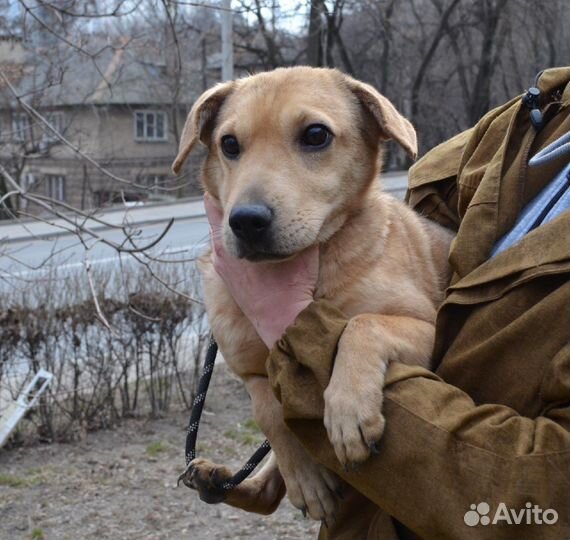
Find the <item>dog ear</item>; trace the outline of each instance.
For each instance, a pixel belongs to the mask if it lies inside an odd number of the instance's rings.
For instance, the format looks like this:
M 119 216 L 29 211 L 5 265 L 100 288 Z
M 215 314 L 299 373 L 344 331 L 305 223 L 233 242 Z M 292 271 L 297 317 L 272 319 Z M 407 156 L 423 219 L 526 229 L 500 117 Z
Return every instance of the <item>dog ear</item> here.
M 360 102 L 372 115 L 376 121 L 385 141 L 392 139 L 399 143 L 409 156 L 415 160 L 418 151 L 417 144 L 417 139 L 415 130 L 411 123 L 398 112 L 392 103 L 372 86 L 347 77 L 347 79 L 350 89 Z
M 181 168 L 197 142 L 208 145 L 208 137 L 211 133 L 213 128 L 213 123 L 223 102 L 232 91 L 234 86 L 234 81 L 224 83 L 220 83 L 203 93 L 193 105 L 187 117 L 181 136 L 178 153 L 172 166 L 172 169 L 175 174 L 179 174 Z

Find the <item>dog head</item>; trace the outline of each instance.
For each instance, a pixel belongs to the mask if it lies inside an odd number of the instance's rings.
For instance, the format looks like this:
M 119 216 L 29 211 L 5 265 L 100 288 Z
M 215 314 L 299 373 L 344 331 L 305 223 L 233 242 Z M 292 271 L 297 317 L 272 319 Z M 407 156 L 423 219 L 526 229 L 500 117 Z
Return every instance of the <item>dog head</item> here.
M 206 190 L 219 200 L 224 212 L 223 239 L 226 248 L 232 255 L 253 260 L 277 260 L 290 257 L 314 244 L 326 241 L 342 226 L 350 212 L 357 210 L 363 195 L 373 183 L 379 171 L 381 142 L 394 138 L 414 159 L 417 151 L 415 131 L 409 122 L 398 113 L 392 104 L 372 87 L 331 69 L 296 67 L 275 70 L 215 86 L 200 97 L 191 109 L 182 133 L 179 152 L 173 165 L 174 172 L 178 173 L 193 147 L 199 142 L 209 149 L 202 171 L 202 181 Z

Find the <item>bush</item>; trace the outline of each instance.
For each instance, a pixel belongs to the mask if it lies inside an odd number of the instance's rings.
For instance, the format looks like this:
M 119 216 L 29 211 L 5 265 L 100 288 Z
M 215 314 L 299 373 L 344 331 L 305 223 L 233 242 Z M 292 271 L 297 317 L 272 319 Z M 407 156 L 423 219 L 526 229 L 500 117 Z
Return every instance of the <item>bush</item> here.
M 35 410 L 31 411 L 12 437 L 12 443 L 78 439 L 88 431 L 113 426 L 119 419 L 139 414 L 160 415 L 174 403 L 188 408 L 192 402 L 201 355 L 207 344 L 207 324 L 202 303 L 187 298 L 200 296 L 196 268 L 192 262 L 176 263 L 161 262 L 150 269 L 143 266 L 119 265 L 112 267 L 101 265 L 91 270 L 91 285 L 85 272 L 67 269 L 46 271 L 42 279 L 34 281 L 32 287 L 17 287 L 0 296 L 0 412 L 10 399 L 15 399 L 40 367 L 54 373 L 54 379 Z M 97 293 L 97 303 L 91 294 L 91 286 Z

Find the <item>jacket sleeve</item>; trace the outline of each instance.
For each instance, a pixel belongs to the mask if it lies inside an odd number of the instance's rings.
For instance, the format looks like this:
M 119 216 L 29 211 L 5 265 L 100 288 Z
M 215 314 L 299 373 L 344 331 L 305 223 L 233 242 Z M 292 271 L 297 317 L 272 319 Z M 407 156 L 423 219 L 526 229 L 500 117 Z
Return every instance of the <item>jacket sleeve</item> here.
M 337 343 L 347 322 L 342 313 L 324 301 L 316 301 L 305 310 L 271 351 L 267 366 L 271 384 L 282 403 L 286 422 L 316 460 L 334 471 L 355 488 L 417 534 L 426 539 L 529 540 L 570 540 L 570 342 L 551 361 L 549 394 L 553 400 L 543 416 L 533 419 L 522 417 L 508 407 L 492 404 L 476 405 L 467 394 L 425 369 L 396 363 L 390 365 L 386 379 L 384 409 L 386 429 L 380 444 L 380 454 L 371 457 L 355 471 L 347 472 L 340 467 L 322 423 L 324 403 L 322 396 L 332 371 Z M 527 503 L 555 511 L 558 519 L 552 524 L 526 524 L 527 514 L 523 514 L 523 524 L 516 525 L 509 509 L 527 510 Z M 493 520 L 498 509 L 505 508 L 495 525 L 469 527 L 463 519 L 472 506 L 483 502 L 489 505 L 488 518 Z M 555 515 L 550 512 L 545 516 L 551 521 Z

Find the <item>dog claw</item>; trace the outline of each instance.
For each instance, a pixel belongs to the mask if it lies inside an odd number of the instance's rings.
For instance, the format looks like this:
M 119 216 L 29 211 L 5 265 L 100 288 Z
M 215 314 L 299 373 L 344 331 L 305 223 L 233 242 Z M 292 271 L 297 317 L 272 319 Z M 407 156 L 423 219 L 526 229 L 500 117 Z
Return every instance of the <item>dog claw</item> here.
M 379 455 L 380 451 L 378 447 L 377 442 L 372 442 L 368 444 L 370 450 L 373 455 Z
M 194 467 L 192 463 L 189 463 L 187 467 L 183 473 L 178 477 L 177 484 L 177 488 L 180 484 L 180 482 L 183 482 L 187 487 L 193 489 L 192 478 L 194 470 Z
M 307 516 L 307 511 L 306 507 L 303 507 L 301 510 L 303 517 L 306 518 Z
M 351 473 L 357 470 L 359 466 L 359 464 L 355 462 L 347 462 L 344 466 L 344 471 L 347 473 Z
M 321 520 L 321 525 L 325 527 L 326 528 L 328 528 L 328 526 L 327 522 L 325 518 L 324 518 L 322 519 Z

